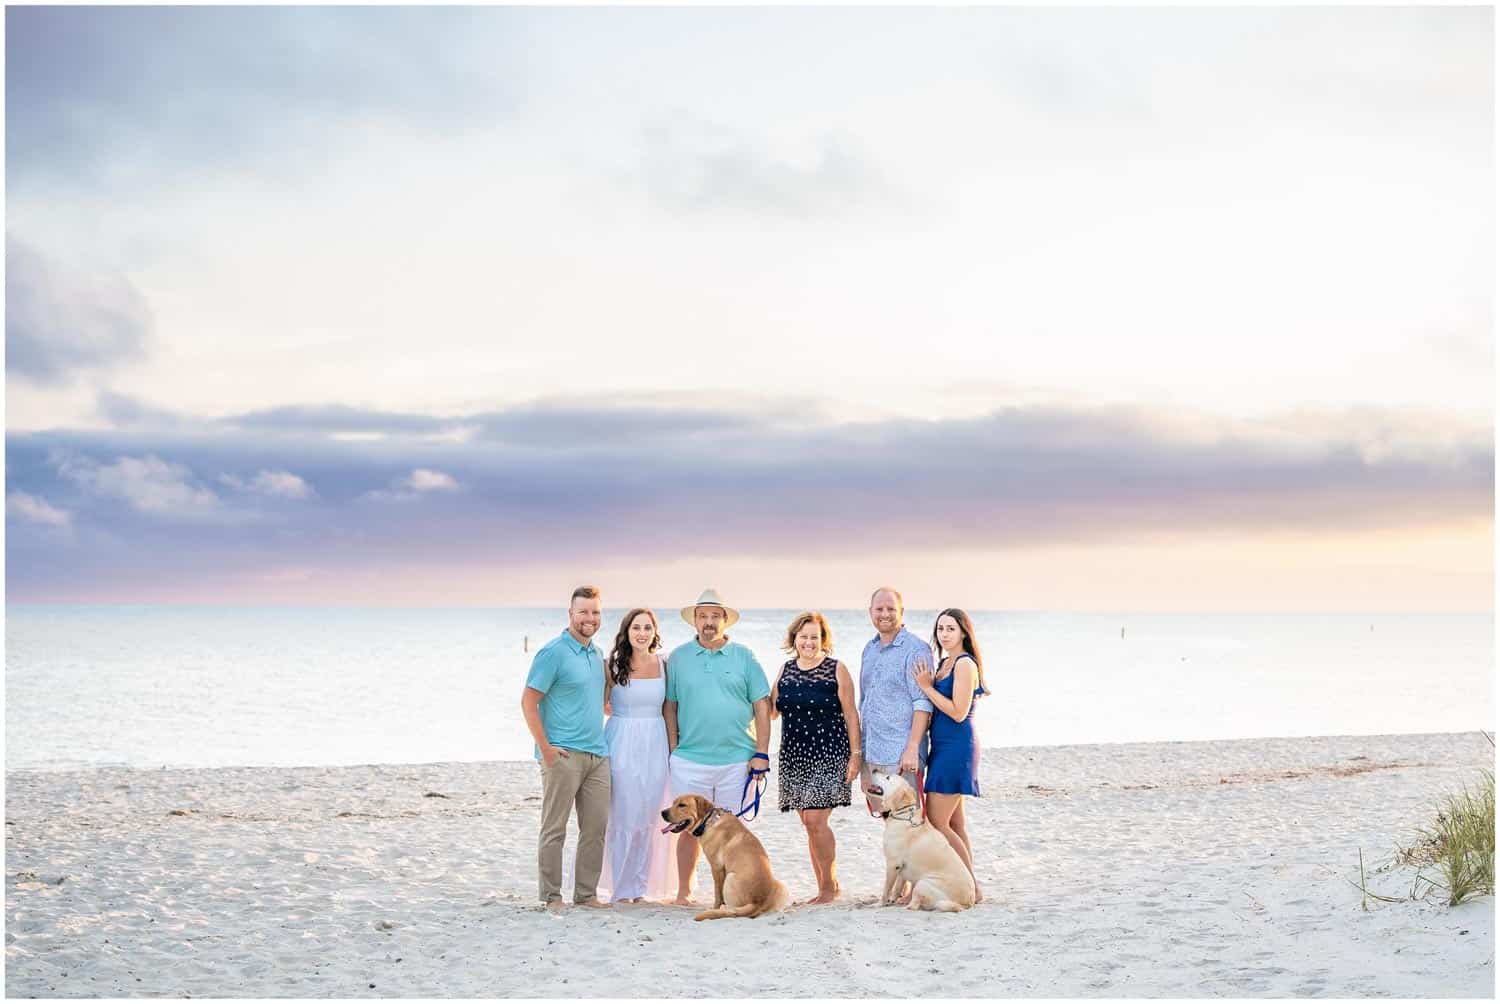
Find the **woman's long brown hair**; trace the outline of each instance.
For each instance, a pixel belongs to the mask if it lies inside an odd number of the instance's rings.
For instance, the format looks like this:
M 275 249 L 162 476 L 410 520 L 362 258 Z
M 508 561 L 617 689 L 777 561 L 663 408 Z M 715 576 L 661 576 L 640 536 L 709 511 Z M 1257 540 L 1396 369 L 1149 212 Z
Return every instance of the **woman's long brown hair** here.
M 657 618 L 650 608 L 633 608 L 626 614 L 619 627 L 606 667 L 608 674 L 615 685 L 627 685 L 630 676 L 633 648 L 629 636 L 629 629 L 636 617 L 643 613 L 650 617 L 653 627 L 654 636 L 647 651 L 655 652 L 662 644 Z
M 981 696 L 990 693 L 984 681 L 983 661 L 970 618 L 963 610 L 956 608 L 949 608 L 940 612 L 935 619 L 932 640 L 934 651 L 938 653 L 940 659 L 943 649 L 938 640 L 936 624 L 944 615 L 954 619 L 961 631 L 963 651 L 972 657 L 976 665 Z

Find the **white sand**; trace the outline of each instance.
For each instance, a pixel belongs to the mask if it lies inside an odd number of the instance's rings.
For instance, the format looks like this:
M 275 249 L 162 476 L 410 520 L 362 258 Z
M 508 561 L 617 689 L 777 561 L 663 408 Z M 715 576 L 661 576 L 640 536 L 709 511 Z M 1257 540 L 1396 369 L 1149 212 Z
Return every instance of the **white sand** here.
M 531 763 L 8 774 L 6 800 L 6 996 L 1354 996 L 1494 996 L 1494 901 L 1489 896 L 1452 910 L 1433 899 L 1360 907 L 1358 848 L 1372 870 L 1390 861 L 1395 841 L 1429 818 L 1438 797 L 1493 762 L 1489 743 L 1472 733 L 988 750 L 982 764 L 989 797 L 969 802 L 979 871 L 989 899 L 968 914 L 930 915 L 874 906 L 882 871 L 878 823 L 857 806 L 834 813 L 844 898 L 833 906 L 797 908 L 780 917 L 694 924 L 685 910 L 657 905 L 545 915 L 534 904 L 538 781 Z M 795 897 L 814 892 L 800 823 L 773 810 L 753 825 Z M 1394 868 L 1372 877 L 1373 889 L 1391 896 L 1410 892 L 1413 870 Z M 899 973 L 881 961 L 894 956 L 913 962 Z

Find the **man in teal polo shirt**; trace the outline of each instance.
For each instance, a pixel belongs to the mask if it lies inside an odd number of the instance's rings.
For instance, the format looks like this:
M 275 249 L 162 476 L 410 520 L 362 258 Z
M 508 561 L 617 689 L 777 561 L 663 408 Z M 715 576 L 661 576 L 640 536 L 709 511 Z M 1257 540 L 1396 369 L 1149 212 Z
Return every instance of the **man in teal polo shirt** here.
M 737 611 L 724 605 L 714 589 L 705 590 L 695 605 L 682 608 L 683 619 L 696 628 L 697 638 L 676 648 L 669 657 L 664 711 L 671 754 L 669 765 L 673 796 L 697 794 L 730 811 L 739 811 L 750 771 L 761 777 L 769 768 L 770 717 L 769 686 L 764 671 L 749 648 L 730 641 L 724 632 L 740 618 Z M 677 903 L 690 904 L 691 885 L 699 854 L 699 841 L 686 831 L 678 835 L 677 854 L 679 885 Z
M 575 860 L 574 904 L 593 907 L 608 906 L 597 899 L 597 886 L 601 874 L 611 796 L 610 770 L 603 730 L 605 683 L 602 655 L 591 640 L 601 624 L 602 607 L 598 588 L 584 585 L 573 592 L 569 609 L 569 627 L 537 652 L 527 677 L 521 703 L 523 715 L 536 745 L 536 757 L 540 763 L 543 796 L 538 851 L 540 899 L 550 909 L 561 909 L 562 854 L 570 811 L 576 804 L 579 834 Z

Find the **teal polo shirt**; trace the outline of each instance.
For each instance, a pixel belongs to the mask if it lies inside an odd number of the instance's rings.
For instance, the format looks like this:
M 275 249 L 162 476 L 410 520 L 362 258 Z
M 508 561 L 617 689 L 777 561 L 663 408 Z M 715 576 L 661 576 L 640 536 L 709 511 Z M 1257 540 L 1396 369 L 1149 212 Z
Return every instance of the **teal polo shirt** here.
M 714 767 L 748 761 L 755 752 L 753 702 L 769 696 L 770 688 L 764 671 L 748 647 L 729 641 L 717 651 L 706 650 L 696 639 L 676 648 L 668 657 L 666 699 L 677 703 L 678 743 L 674 754 L 685 760 Z
M 542 693 L 539 709 L 545 735 L 551 745 L 570 750 L 606 756 L 603 707 L 605 687 L 602 654 L 593 643 L 581 644 L 566 630 L 537 651 L 524 685 Z M 534 747 L 534 756 L 540 760 L 540 749 Z

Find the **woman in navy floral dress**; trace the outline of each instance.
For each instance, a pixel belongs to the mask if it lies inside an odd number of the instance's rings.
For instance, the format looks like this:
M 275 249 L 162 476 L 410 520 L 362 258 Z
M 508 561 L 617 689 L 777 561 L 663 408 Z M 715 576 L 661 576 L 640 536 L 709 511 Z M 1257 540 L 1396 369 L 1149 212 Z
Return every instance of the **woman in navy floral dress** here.
M 778 758 L 779 805 L 783 812 L 797 809 L 807 833 L 809 852 L 819 891 L 808 903 L 832 903 L 839 891 L 835 870 L 836 841 L 828 823 L 832 808 L 851 805 L 851 785 L 860 768 L 860 751 L 850 740 L 860 735 L 852 679 L 846 667 L 832 656 L 832 637 L 826 621 L 820 613 L 806 612 L 795 618 L 787 630 L 784 649 L 796 655 L 783 666 L 772 689 L 772 717 L 781 719 L 781 741 Z

